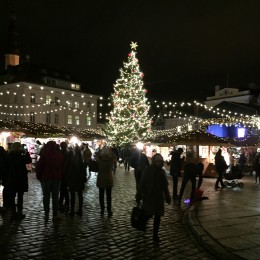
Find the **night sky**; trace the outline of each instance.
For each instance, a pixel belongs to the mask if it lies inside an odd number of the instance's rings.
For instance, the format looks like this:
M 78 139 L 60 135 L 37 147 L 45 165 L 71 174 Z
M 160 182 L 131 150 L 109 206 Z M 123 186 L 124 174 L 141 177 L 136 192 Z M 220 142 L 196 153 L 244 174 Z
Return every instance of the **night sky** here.
M 7 1 L 1 2 L 0 11 L 0 40 L 1 70 L 3 70 L 4 56 L 9 16 L 11 12 L 11 3 L 15 2 L 20 49 L 22 57 L 29 53 L 32 63 L 39 64 L 71 73 L 83 84 L 85 92 L 108 95 L 113 91 L 113 84 L 119 75 L 119 69 L 126 60 L 130 49 L 129 45 L 131 41 L 137 41 L 139 46 L 137 55 L 144 75 L 144 81 L 150 97 L 168 100 L 189 100 L 198 99 L 214 93 L 214 85 L 226 86 L 226 76 L 228 71 L 229 87 L 241 87 L 246 88 L 252 81 L 260 86 L 260 0 L 254 0 L 139 0 L 135 1 L 119 0 L 98 0 L 94 1 L 72 0 L 33 0 L 13 1 Z

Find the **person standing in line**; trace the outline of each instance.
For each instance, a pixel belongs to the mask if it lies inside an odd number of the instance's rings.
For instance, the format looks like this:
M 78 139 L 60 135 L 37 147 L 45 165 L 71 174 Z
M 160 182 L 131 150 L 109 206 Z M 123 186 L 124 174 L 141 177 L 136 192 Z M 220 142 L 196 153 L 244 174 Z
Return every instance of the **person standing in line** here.
M 104 214 L 105 207 L 104 198 L 106 192 L 107 205 L 107 208 L 108 216 L 111 217 L 113 213 L 112 210 L 112 198 L 113 176 L 113 166 L 117 159 L 113 152 L 106 146 L 104 146 L 101 150 L 101 151 L 97 159 L 98 163 L 98 172 L 96 185 L 99 189 L 99 200 L 101 211 L 101 216 L 105 215 Z
M 153 231 L 153 237 L 154 241 L 159 242 L 159 236 L 158 236 L 161 218 L 164 214 L 164 206 L 165 200 L 169 205 L 171 202 L 170 194 L 168 188 L 168 183 L 165 172 L 162 168 L 164 163 L 162 155 L 158 153 L 153 156 L 151 166 L 147 167 L 144 172 L 141 178 L 140 183 L 140 187 L 137 194 L 136 199 L 138 204 L 140 204 L 141 199 L 143 203 L 142 207 L 144 211 L 147 221 L 154 216 Z
M 90 176 L 91 178 L 90 165 L 92 154 L 91 150 L 89 148 L 88 143 L 85 144 L 85 149 L 83 151 L 83 159 L 85 167 L 87 174 L 89 180 Z
M 173 151 L 170 153 L 171 157 L 170 166 L 170 175 L 172 176 L 173 182 L 173 200 L 179 199 L 178 198 L 178 179 L 181 175 L 182 165 L 185 159 L 185 157 L 180 158 L 183 153 L 183 149 L 182 148 L 178 148 L 177 151 Z
M 197 187 L 198 189 L 201 187 L 203 179 L 203 174 L 204 166 L 201 162 L 197 164 L 190 162 L 188 162 L 184 167 L 184 172 L 182 180 L 182 183 L 179 196 L 178 199 L 179 205 L 181 202 L 182 198 L 186 185 L 190 179 L 190 181 L 192 186 L 191 188 L 190 201 L 191 204 L 193 202 L 196 186 L 196 177 L 198 174 L 199 178 Z
M 43 202 L 45 214 L 45 221 L 48 221 L 49 217 L 50 209 L 50 195 L 52 195 L 52 203 L 53 217 L 53 221 L 57 221 L 62 218 L 58 215 L 59 199 L 59 195 L 60 185 L 62 179 L 64 163 L 63 158 L 61 152 L 57 150 L 56 143 L 53 141 L 49 141 L 45 146 L 44 150 L 40 156 L 40 158 L 36 166 L 36 174 L 37 178 L 41 183 L 42 190 L 43 194 Z
M 30 155 L 25 153 L 20 142 L 16 142 L 12 144 L 12 145 L 7 157 L 8 159 L 8 163 L 7 186 L 7 195 L 10 196 L 11 219 L 21 220 L 27 217 L 23 213 L 23 200 L 24 192 L 28 192 L 28 173 L 26 165 L 32 162 Z M 17 193 L 17 206 L 15 202 L 16 195 Z
M 68 175 L 68 168 L 70 163 L 69 160 L 68 152 L 67 147 L 67 143 L 65 142 L 61 142 L 60 144 L 61 152 L 63 159 L 64 164 L 62 177 L 61 181 L 60 190 L 59 205 L 60 211 L 64 211 L 68 212 L 69 208 L 69 198 L 68 183 L 67 179 Z M 64 201 L 64 205 L 63 203 Z
M 215 167 L 218 175 L 217 180 L 215 184 L 215 188 L 216 190 L 220 189 L 219 184 L 219 183 L 221 184 L 221 188 L 225 188 L 225 185 L 223 181 L 223 176 L 225 172 L 228 167 L 224 158 L 222 155 L 222 149 L 219 149 L 216 154 L 215 159 Z
M 8 154 L 2 146 L 0 146 L 0 178 L 3 188 L 2 194 L 3 200 L 3 209 L 6 209 L 10 207 L 9 198 L 7 191 L 7 186 L 6 188 L 7 183 L 8 169 L 8 161 L 7 156 Z
M 85 187 L 85 184 L 87 180 L 86 173 L 86 169 L 82 159 L 81 150 L 78 146 L 76 146 L 73 154 L 73 150 L 69 152 L 69 160 L 70 164 L 69 166 L 67 180 L 71 197 L 71 203 L 70 216 L 72 216 L 73 217 L 75 213 L 74 209 L 75 209 L 75 194 L 77 191 L 78 197 L 78 205 L 79 207 L 77 212 L 76 213 L 78 216 L 82 216 L 83 200 L 83 191 Z

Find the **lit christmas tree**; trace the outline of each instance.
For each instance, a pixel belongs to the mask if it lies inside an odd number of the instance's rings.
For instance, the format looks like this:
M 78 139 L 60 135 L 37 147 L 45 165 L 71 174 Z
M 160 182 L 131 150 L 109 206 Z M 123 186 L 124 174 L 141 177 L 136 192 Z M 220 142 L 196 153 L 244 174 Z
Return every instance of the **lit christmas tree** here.
M 150 131 L 151 122 L 148 115 L 149 111 L 149 106 L 147 103 L 147 99 L 145 96 L 147 90 L 143 88 L 143 73 L 139 69 L 138 59 L 136 57 L 136 52 L 137 44 L 132 42 L 131 45 L 131 52 L 128 56 L 128 62 L 124 64 L 124 68 L 120 70 L 120 77 L 114 85 L 114 92 L 112 95 L 113 110 L 111 112 L 107 126 L 105 131 L 109 140 L 117 145 L 122 146 L 129 144 L 133 142 L 145 139 Z

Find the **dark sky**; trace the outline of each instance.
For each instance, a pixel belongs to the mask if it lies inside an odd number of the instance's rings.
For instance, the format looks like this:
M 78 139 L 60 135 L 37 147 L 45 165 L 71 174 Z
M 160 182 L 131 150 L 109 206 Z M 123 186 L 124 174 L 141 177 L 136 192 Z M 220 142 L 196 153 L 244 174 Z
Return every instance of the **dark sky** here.
M 94 1 L 82 0 L 19 0 L 15 1 L 20 48 L 22 56 L 29 54 L 33 63 L 46 65 L 51 68 L 55 68 L 69 72 L 81 81 L 89 92 L 106 95 L 112 92 L 113 84 L 119 75 L 119 69 L 127 59 L 127 55 L 130 49 L 129 45 L 130 41 L 137 41 L 139 46 L 138 53 L 141 69 L 145 75 L 144 80 L 149 96 L 156 98 L 160 97 L 167 100 L 191 100 L 200 98 L 209 94 L 213 94 L 215 84 L 226 85 L 226 73 L 229 72 L 229 85 L 235 87 L 247 87 L 248 83 L 253 82 L 260 84 L 260 0 L 140 0 L 135 1 L 119 0 L 98 0 Z M 0 7 L 0 40 L 1 70 L 3 65 L 9 15 L 11 11 L 11 0 L 5 0 Z

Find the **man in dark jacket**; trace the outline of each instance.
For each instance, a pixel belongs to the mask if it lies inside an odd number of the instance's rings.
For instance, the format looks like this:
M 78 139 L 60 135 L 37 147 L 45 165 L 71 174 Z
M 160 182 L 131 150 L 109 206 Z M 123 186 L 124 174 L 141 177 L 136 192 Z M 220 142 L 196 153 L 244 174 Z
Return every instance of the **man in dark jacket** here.
M 6 187 L 7 189 L 7 193 L 10 199 L 10 205 L 12 212 L 11 219 L 16 219 L 20 220 L 25 218 L 25 214 L 23 214 L 23 198 L 24 192 L 28 192 L 28 173 L 26 165 L 32 162 L 31 158 L 30 158 L 29 154 L 25 154 L 25 153 L 20 142 L 16 142 L 12 144 L 12 145 L 10 150 L 8 154 L 8 170 Z M 14 202 L 17 194 L 17 204 Z M 17 211 L 15 210 L 17 206 Z
M 52 194 L 53 216 L 53 221 L 59 220 L 61 218 L 58 216 L 59 196 L 59 192 L 63 171 L 63 160 L 61 152 L 57 150 L 56 142 L 50 140 L 45 146 L 36 167 L 36 172 L 37 178 L 41 183 L 43 194 L 43 201 L 45 214 L 45 218 L 46 222 L 49 218 L 50 206 L 50 194 Z
M 177 188 L 178 190 L 178 177 L 181 176 L 181 171 L 183 162 L 185 158 L 185 157 L 180 158 L 183 153 L 183 149 L 182 148 L 178 148 L 177 151 L 173 151 L 170 153 L 171 157 L 170 166 L 170 175 L 172 176 L 173 180 L 173 198 L 175 201 L 178 197 Z
M 224 158 L 222 155 L 222 151 L 223 150 L 219 149 L 216 154 L 215 159 L 215 167 L 218 174 L 217 180 L 215 184 L 215 188 L 216 190 L 220 188 L 219 186 L 218 186 L 220 182 L 222 188 L 225 188 L 225 183 L 224 185 L 223 179 L 222 179 L 225 172 L 228 167 Z

